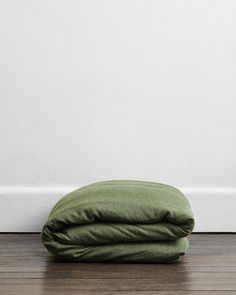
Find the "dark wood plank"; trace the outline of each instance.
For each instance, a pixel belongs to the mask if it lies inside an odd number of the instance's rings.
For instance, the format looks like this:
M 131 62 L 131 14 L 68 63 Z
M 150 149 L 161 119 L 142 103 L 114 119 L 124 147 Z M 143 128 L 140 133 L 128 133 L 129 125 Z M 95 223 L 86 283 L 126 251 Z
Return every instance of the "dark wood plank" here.
M 23 267 L 17 266 L 19 267 L 1 267 L 0 274 L 5 273 L 44 273 L 46 277 L 50 272 L 58 273 L 59 276 L 61 272 L 69 272 L 73 276 L 73 272 L 77 272 L 79 268 L 68 266 L 70 267 L 64 265 L 63 267 L 45 266 L 47 267 L 41 266 Z M 218 266 L 214 267 L 202 266 L 190 266 L 183 269 L 177 269 L 176 272 L 189 272 L 194 273 L 199 272 L 208 273 L 212 272 L 213 273 L 229 273 L 236 272 L 236 267 L 226 267 Z M 143 274 L 140 270 L 135 271 L 133 267 L 132 273 L 127 271 L 122 273 L 122 277 L 127 276 L 132 278 L 147 277 L 152 277 L 151 272 L 146 272 Z M 91 274 L 91 272 L 84 269 L 78 272 L 82 273 L 82 277 L 86 277 L 88 275 L 92 276 L 96 278 L 104 277 L 105 276 L 98 273 L 105 270 L 100 270 L 95 267 Z M 170 270 L 169 267 L 164 269 L 160 269 L 159 272 L 155 270 L 157 274 L 160 272 L 170 272 L 174 273 L 175 271 L 174 269 Z M 139 265 L 135 267 L 139 270 Z M 110 274 L 114 272 L 110 270 Z M 107 273 L 109 270 L 106 270 Z
M 50 256 L 43 257 L 45 256 L 30 256 L 30 255 L 26 257 L 16 256 L 9 257 L 1 256 L 0 263 L 0 268 L 3 266 L 50 266 L 50 264 L 58 267 L 59 268 L 63 267 L 66 265 L 70 267 L 77 267 L 78 263 L 67 263 L 56 260 Z M 195 266 L 228 266 L 232 267 L 232 266 L 236 267 L 236 256 L 222 256 L 214 255 L 210 256 L 194 255 L 188 255 L 183 257 L 181 263 L 177 264 L 178 267 Z M 109 267 L 109 265 L 112 270 L 115 266 L 109 263 L 100 264 L 98 263 L 96 267 Z M 162 264 L 162 267 L 166 269 L 168 268 L 175 267 L 176 263 L 171 264 Z M 138 264 L 130 264 L 130 268 L 138 267 Z M 79 265 L 89 265 L 85 263 L 84 264 L 80 263 Z M 156 267 L 160 267 L 160 264 L 157 264 Z M 142 264 L 139 265 L 142 267 Z M 126 263 L 126 267 L 128 267 Z
M 112 272 L 108 271 L 100 272 L 95 272 L 83 270 L 77 271 L 65 271 L 61 271 L 39 272 L 4 272 L 0 273 L 0 284 L 3 279 L 48 279 L 61 280 L 65 281 L 69 279 L 71 280 L 78 279 L 90 279 L 92 274 L 94 279 L 127 279 L 128 272 L 116 271 Z M 167 273 L 162 271 L 153 272 L 155 271 L 144 271 L 138 270 L 128 274 L 130 279 L 156 279 L 157 281 L 165 279 L 170 282 L 173 280 L 183 280 L 186 275 L 183 271 L 176 272 L 172 271 Z M 205 280 L 209 281 L 218 279 L 223 280 L 231 280 L 232 279 L 236 281 L 236 272 L 208 272 L 200 271 L 198 272 L 189 272 L 188 279 L 195 280 Z
M 98 291 L 89 291 L 83 290 L 82 292 L 77 290 L 59 290 L 49 289 L 47 290 L 38 288 L 40 289 L 38 290 L 26 290 L 28 289 L 22 290 L 11 290 L 0 292 L 1 295 L 9 294 L 12 295 L 24 295 L 28 294 L 33 295 L 45 295 L 43 294 L 52 295 L 98 295 L 96 294 L 103 295 L 125 295 L 129 294 L 134 295 L 189 295 L 235 295 L 235 291 L 208 291 L 204 290 L 200 291 L 189 291 L 191 290 L 185 291 L 139 291 L 138 290 L 132 291 Z
M 68 291 L 72 290 L 83 291 L 127 291 L 176 291 L 216 291 L 214 290 L 223 291 L 236 291 L 236 283 L 220 282 L 187 282 L 183 282 L 169 283 L 168 281 L 159 283 L 154 280 L 149 280 L 145 279 L 141 280 L 133 279 L 86 279 L 73 280 L 73 282 L 66 282 L 59 284 L 58 282 L 43 280 L 38 280 L 37 282 L 33 282 L 33 280 L 25 280 L 20 283 L 16 283 L 14 279 L 10 280 L 12 281 L 7 280 L 6 284 L 1 284 L 1 291 L 22 290 L 36 290 L 34 291 L 42 290 L 46 291 L 49 290 L 53 290 Z

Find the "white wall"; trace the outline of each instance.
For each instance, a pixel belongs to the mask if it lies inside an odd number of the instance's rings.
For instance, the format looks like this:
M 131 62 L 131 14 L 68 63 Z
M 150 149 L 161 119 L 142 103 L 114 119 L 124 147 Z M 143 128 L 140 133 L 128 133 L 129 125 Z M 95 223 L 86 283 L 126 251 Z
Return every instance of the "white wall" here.
M 174 1 L 138 0 L 104 0 L 62 1 L 54 0 L 34 1 L 0 0 L 0 91 L 1 99 L 0 130 L 1 134 L 0 155 L 0 230 L 39 230 L 52 205 L 66 191 L 91 182 L 108 179 L 142 179 L 167 183 L 182 188 L 192 202 L 197 221 L 196 230 L 236 230 L 236 221 L 233 213 L 236 208 L 236 0 L 178 0 Z M 207 205 L 217 199 L 211 211 Z

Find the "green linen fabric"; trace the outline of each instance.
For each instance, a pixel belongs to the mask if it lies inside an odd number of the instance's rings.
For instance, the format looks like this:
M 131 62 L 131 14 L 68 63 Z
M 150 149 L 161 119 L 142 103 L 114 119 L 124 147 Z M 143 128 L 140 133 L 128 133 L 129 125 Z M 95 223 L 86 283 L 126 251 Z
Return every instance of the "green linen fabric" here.
M 52 210 L 47 221 L 42 230 L 42 241 L 46 248 L 58 258 L 69 261 L 88 262 L 124 262 L 157 263 L 172 262 L 179 261 L 181 256 L 185 254 L 188 247 L 188 241 L 186 237 L 192 232 L 194 225 L 194 219 L 189 202 L 181 192 L 175 188 L 167 185 L 152 182 L 125 180 L 115 180 L 95 183 L 81 188 L 63 197 Z

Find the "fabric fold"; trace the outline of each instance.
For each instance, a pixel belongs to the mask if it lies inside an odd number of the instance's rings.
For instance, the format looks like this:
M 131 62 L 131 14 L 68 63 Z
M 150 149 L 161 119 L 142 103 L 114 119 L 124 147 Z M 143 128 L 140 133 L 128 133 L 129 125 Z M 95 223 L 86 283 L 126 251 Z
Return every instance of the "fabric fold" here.
M 92 262 L 137 262 L 158 263 L 178 261 L 186 252 L 188 245 L 187 236 L 192 232 L 194 225 L 194 220 L 190 205 L 185 196 L 177 189 L 167 185 L 151 182 L 124 180 L 100 182 L 83 187 L 67 195 L 58 202 L 52 210 L 42 232 L 42 242 L 49 251 L 60 259 L 71 261 Z

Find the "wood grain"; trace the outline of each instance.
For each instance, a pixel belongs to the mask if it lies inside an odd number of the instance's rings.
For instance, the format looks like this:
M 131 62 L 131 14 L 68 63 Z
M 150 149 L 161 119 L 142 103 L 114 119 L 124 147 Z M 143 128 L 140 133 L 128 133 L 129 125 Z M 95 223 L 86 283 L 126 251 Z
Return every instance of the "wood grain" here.
M 113 294 L 117 294 L 121 295 L 126 294 L 149 295 L 153 294 L 174 295 L 187 295 L 236 294 L 236 234 L 194 234 L 189 237 L 190 242 L 190 246 L 187 254 L 180 263 L 166 264 L 118 264 L 106 263 L 102 264 L 96 263 L 65 263 L 57 260 L 48 253 L 41 243 L 39 234 L 0 234 L 0 295 L 18 295 L 61 294 L 65 295 L 82 294 L 99 294 L 104 295 Z

